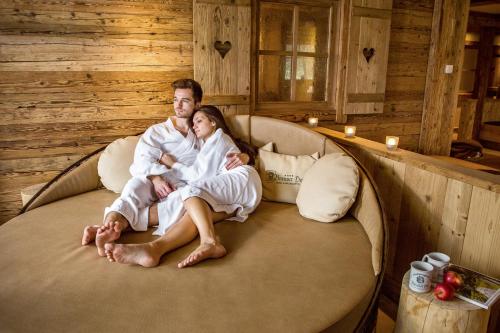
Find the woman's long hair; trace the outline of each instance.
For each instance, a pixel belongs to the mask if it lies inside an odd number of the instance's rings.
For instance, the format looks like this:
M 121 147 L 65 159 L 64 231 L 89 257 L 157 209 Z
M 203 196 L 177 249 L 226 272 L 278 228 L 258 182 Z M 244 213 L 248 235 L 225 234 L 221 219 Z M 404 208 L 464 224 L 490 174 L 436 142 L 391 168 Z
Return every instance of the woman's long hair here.
M 225 134 L 231 137 L 231 138 L 240 150 L 242 153 L 246 153 L 250 158 L 248 165 L 254 165 L 255 163 L 256 149 L 249 144 L 239 139 L 234 137 L 226 123 L 223 115 L 221 111 L 217 107 L 210 105 L 201 105 L 198 109 L 194 111 L 189 120 L 190 127 L 193 127 L 193 121 L 194 115 L 198 112 L 203 112 L 209 119 L 215 123 L 216 129 L 221 128 Z

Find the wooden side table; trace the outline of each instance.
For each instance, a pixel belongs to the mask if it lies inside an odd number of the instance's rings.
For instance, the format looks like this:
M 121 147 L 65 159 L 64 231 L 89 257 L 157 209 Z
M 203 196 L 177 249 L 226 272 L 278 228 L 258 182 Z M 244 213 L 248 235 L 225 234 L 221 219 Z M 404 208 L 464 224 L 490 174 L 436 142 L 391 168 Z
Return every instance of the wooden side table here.
M 490 311 L 456 298 L 449 301 L 441 301 L 435 298 L 432 291 L 425 293 L 417 293 L 409 289 L 409 270 L 403 278 L 399 305 L 395 329 L 395 333 L 411 333 L 415 332 L 424 333 L 446 332 L 460 333 L 464 332 L 471 333 L 483 333 L 487 331 L 489 317 Z

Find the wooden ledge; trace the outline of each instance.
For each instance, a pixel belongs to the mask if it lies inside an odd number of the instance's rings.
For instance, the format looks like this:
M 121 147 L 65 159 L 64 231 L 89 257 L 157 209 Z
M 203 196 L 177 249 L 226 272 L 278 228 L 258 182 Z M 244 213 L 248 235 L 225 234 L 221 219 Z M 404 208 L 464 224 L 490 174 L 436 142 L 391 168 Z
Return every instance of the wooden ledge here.
M 357 137 L 351 138 L 346 138 L 344 133 L 330 129 L 321 127 L 316 127 L 311 129 L 332 139 L 336 142 L 344 146 L 355 147 L 386 158 L 411 165 L 420 169 L 428 171 L 451 178 L 498 193 L 500 193 L 500 176 L 479 170 L 470 169 L 446 160 L 439 159 L 405 150 L 399 148 L 394 151 L 387 150 L 385 144 Z

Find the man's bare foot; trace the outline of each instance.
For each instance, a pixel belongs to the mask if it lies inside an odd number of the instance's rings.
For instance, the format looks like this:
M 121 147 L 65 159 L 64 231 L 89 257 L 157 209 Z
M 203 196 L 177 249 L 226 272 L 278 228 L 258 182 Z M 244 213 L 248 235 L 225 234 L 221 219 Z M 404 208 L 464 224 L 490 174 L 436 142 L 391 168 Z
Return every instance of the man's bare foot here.
M 225 256 L 227 252 L 223 245 L 217 242 L 213 243 L 204 243 L 200 244 L 198 248 L 193 251 L 187 258 L 177 264 L 179 268 L 183 268 L 188 266 L 192 266 L 204 260 L 211 258 L 213 259 L 218 258 Z
M 95 240 L 97 232 L 97 230 L 101 227 L 98 225 L 94 225 L 92 226 L 86 226 L 84 229 L 84 230 L 82 238 L 82 245 L 87 245 L 91 242 Z
M 133 264 L 140 265 L 144 267 L 154 267 L 158 265 L 161 257 L 161 255 L 155 251 L 153 246 L 149 243 L 141 244 L 124 244 L 107 243 L 105 246 L 105 252 L 107 257 L 110 262 L 116 262 L 124 264 Z

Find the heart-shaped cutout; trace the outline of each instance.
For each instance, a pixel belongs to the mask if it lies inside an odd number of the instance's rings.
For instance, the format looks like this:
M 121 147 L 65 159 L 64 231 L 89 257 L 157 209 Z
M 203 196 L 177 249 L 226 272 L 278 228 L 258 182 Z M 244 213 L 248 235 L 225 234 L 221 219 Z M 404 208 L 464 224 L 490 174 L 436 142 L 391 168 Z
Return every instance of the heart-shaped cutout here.
M 364 48 L 363 50 L 363 54 L 367 62 L 368 63 L 373 56 L 375 52 L 375 49 L 373 48 L 367 49 L 369 48 Z
M 225 56 L 230 50 L 232 46 L 230 42 L 229 41 L 225 41 L 223 44 L 221 41 L 217 40 L 214 44 L 215 49 L 218 51 L 222 58 L 226 57 Z

